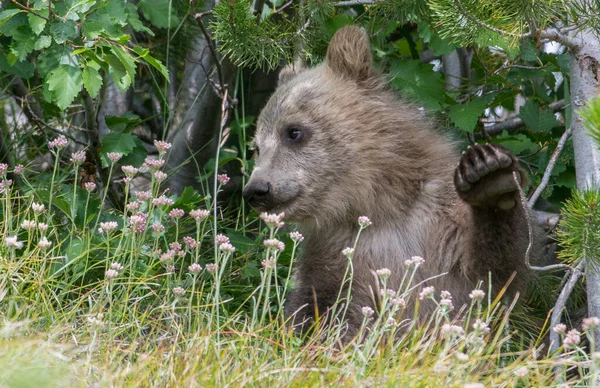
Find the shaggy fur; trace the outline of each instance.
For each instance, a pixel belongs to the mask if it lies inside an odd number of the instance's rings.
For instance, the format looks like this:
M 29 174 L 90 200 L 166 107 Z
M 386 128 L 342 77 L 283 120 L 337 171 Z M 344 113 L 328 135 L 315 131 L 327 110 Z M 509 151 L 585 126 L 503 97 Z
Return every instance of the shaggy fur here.
M 374 224 L 362 232 L 353 260 L 352 299 L 346 316 L 350 333 L 355 332 L 362 322 L 361 306 L 376 306 L 377 281 L 373 271 L 386 267 L 393 272 L 387 284 L 392 288 L 398 287 L 404 271 L 404 260 L 416 255 L 424 257 L 425 263 L 419 268 L 414 284 L 444 272 L 449 273 L 426 284 L 451 292 L 456 306 L 469 302 L 468 295 L 480 280 L 486 281 L 491 271 L 495 290 L 503 286 L 515 271 L 520 284 L 527 276 L 524 254 L 529 241 L 527 224 L 512 172 L 516 171 L 523 185 L 527 177 L 514 157 L 498 146 L 476 145 L 461 156 L 455 152 L 452 142 L 431 128 L 436 126 L 413 105 L 399 98 L 395 92 L 387 89 L 385 79 L 373 67 L 368 38 L 358 27 L 345 27 L 336 33 L 329 46 L 326 63 L 292 76 L 288 73 L 260 115 L 255 141 L 258 161 L 243 195 L 260 211 L 285 212 L 286 220 L 297 222 L 305 239 L 295 278 L 295 288 L 287 301 L 286 312 L 303 331 L 314 318 L 316 309 L 321 316 L 335 303 L 348 262 L 341 250 L 352 245 L 358 230 L 358 216 L 368 216 Z M 434 306 L 425 302 L 420 309 L 430 312 Z

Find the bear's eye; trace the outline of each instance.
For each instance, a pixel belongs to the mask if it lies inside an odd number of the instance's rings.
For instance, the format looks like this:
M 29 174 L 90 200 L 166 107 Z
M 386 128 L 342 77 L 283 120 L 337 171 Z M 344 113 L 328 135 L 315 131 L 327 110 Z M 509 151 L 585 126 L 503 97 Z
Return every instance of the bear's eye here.
M 304 135 L 303 131 L 295 127 L 291 127 L 287 129 L 287 133 L 286 134 L 288 139 L 293 142 L 297 142 L 296 143 L 301 141 Z

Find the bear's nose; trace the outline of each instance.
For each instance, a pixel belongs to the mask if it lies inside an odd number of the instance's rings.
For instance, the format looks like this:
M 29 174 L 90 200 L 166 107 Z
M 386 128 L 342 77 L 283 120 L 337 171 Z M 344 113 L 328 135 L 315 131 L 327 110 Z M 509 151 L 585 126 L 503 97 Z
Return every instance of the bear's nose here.
M 268 182 L 261 182 L 257 182 L 251 183 L 246 186 L 243 192 L 243 196 L 248 203 L 253 206 L 260 205 L 264 205 L 268 202 L 268 198 L 269 198 L 272 191 L 272 185 Z

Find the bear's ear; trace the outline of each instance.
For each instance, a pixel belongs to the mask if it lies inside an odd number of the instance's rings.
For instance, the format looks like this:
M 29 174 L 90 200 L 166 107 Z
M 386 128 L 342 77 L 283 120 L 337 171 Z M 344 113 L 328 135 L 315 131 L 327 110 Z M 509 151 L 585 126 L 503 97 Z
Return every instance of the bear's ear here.
M 359 81 L 368 79 L 373 73 L 372 57 L 368 35 L 362 29 L 357 26 L 346 26 L 337 31 L 329 44 L 327 52 L 327 65 L 335 72 L 341 75 L 346 76 Z
M 278 86 L 286 83 L 297 75 L 306 70 L 306 65 L 305 67 L 299 59 L 296 62 L 288 65 L 283 68 L 280 72 L 278 78 Z

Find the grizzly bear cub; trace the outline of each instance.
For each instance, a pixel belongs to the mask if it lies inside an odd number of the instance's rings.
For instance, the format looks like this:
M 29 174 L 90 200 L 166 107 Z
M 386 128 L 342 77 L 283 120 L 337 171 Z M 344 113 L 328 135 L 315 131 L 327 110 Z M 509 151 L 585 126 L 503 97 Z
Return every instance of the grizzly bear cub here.
M 516 271 L 513 289 L 528 276 L 525 255 L 530 239 L 526 210 L 521 202 L 516 180 L 525 185 L 527 177 L 516 158 L 503 148 L 489 144 L 472 146 L 460 156 L 453 148 L 453 143 L 433 129 L 434 123 L 415 106 L 399 98 L 396 92 L 387 88 L 385 78 L 374 69 L 368 36 L 358 27 L 344 27 L 337 32 L 328 46 L 326 62 L 312 69 L 292 74 L 288 71 L 281 77 L 279 86 L 261 113 L 254 142 L 258 160 L 243 194 L 248 202 L 259 211 L 284 212 L 286 220 L 296 222 L 305 237 L 292 291 L 286 305 L 286 313 L 300 331 L 307 329 L 318 315 L 325 315 L 336 302 L 348 263 L 341 250 L 353 245 L 358 229 L 358 216 L 368 216 L 373 224 L 363 231 L 353 256 L 353 273 L 350 302 L 345 316 L 350 336 L 357 331 L 363 319 L 362 306 L 377 307 L 378 291 L 375 271 L 382 268 L 391 270 L 387 288 L 399 287 L 405 270 L 404 260 L 418 255 L 426 259 L 417 272 L 413 285 L 445 272 L 424 285 L 450 291 L 457 308 L 469 302 L 469 292 L 481 281 L 486 281 L 491 273 L 493 289 L 498 291 Z M 423 301 L 419 311 L 430 313 L 436 305 Z

